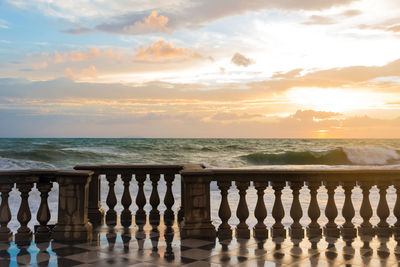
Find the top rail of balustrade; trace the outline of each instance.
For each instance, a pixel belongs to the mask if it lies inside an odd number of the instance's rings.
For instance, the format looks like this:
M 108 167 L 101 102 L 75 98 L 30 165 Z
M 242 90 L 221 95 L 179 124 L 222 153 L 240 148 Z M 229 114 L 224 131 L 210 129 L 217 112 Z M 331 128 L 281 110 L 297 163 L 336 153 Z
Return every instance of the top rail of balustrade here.
M 184 178 L 196 180 L 196 178 L 205 179 L 212 181 L 248 181 L 263 182 L 270 181 L 274 182 L 283 181 L 336 181 L 361 181 L 365 180 L 377 182 L 395 182 L 393 181 L 400 182 L 400 169 L 386 169 L 376 168 L 354 169 L 327 169 L 323 170 L 319 169 L 287 169 L 283 168 L 279 169 L 230 169 L 187 169 L 180 171 Z
M 100 165 L 78 165 L 73 168 L 76 170 L 90 170 L 98 174 L 106 174 L 113 173 L 117 174 L 128 173 L 135 173 L 158 174 L 162 174 L 171 173 L 178 174 L 182 170 L 196 170 L 204 168 L 204 166 L 200 164 L 128 164 L 124 165 L 120 164 L 102 164 Z
M 39 179 L 45 179 L 48 181 L 55 181 L 57 177 L 63 177 L 78 178 L 76 179 L 82 178 L 86 178 L 94 173 L 92 171 L 74 170 L 51 170 L 31 169 L 26 170 L 0 170 L 0 184 L 11 183 L 23 183 L 30 182 L 34 183 L 39 181 Z

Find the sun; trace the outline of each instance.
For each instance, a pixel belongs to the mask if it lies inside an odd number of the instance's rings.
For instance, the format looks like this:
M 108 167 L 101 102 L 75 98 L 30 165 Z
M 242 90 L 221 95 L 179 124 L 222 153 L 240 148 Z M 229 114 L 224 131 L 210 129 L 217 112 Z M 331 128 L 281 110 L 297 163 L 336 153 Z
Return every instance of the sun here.
M 384 108 L 386 102 L 385 98 L 382 94 L 375 92 L 362 90 L 334 88 L 300 87 L 295 87 L 288 91 L 286 95 L 291 103 L 292 103 L 306 109 L 312 109 L 320 111 L 341 112 L 347 112 L 355 110 L 362 110 L 369 109 Z

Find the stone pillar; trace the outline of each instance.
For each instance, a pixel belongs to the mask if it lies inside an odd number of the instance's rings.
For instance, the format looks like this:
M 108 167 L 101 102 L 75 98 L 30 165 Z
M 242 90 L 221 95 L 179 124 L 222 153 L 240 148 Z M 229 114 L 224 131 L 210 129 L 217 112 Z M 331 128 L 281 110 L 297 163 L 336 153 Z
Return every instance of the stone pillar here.
M 181 238 L 216 238 L 216 231 L 214 226 L 211 221 L 210 210 L 210 187 L 211 177 L 207 175 L 189 175 L 182 172 L 182 178 L 184 185 L 184 219 L 181 225 Z
M 92 226 L 88 219 L 88 209 L 89 187 L 89 183 L 92 177 L 93 172 L 81 171 L 72 171 L 68 172 L 64 171 L 57 174 L 56 181 L 59 185 L 59 196 L 58 217 L 58 221 L 53 231 L 52 236 L 55 241 L 64 242 L 75 242 L 91 240 L 92 230 Z

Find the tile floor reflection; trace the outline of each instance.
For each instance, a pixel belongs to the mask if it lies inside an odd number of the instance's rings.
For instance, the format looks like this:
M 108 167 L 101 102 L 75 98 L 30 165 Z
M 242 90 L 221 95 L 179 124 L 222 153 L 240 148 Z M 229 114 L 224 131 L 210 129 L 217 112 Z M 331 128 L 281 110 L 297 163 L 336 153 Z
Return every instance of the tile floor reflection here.
M 58 243 L 54 242 L 34 243 L 23 245 L 18 245 L 13 242 L 9 243 L 0 243 L 0 266 L 88 266 L 111 266 L 115 267 L 124 266 L 136 267 L 141 266 L 246 266 L 349 266 L 398 266 L 400 262 L 400 248 L 393 238 L 357 238 L 353 240 L 333 239 L 324 237 L 311 240 L 293 240 L 289 238 L 269 238 L 265 240 L 247 239 L 216 240 L 180 239 L 178 228 L 176 224 L 172 227 L 148 225 L 126 229 L 119 227 L 111 228 L 103 227 L 99 229 L 95 240 L 89 243 L 71 244 Z

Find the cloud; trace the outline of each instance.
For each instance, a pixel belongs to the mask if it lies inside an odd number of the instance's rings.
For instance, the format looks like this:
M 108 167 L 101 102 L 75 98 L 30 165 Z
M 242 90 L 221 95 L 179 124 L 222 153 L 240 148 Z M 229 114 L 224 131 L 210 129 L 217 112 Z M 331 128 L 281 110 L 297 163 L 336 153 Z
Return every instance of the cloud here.
M 171 59 L 178 58 L 201 58 L 201 55 L 191 49 L 180 47 L 174 47 L 171 43 L 162 39 L 155 42 L 148 47 L 140 49 L 134 56 L 137 60 L 155 61 Z
M 303 69 L 299 68 L 284 73 L 278 72 L 273 75 L 272 78 L 288 79 L 292 79 L 299 76 Z
M 8 23 L 4 20 L 0 18 L 0 29 L 8 29 L 9 27 L 8 28 Z
M 299 120 L 315 120 L 324 119 L 335 118 L 342 115 L 342 114 L 334 112 L 317 111 L 313 110 L 298 110 L 293 114 L 291 115 L 287 118 L 291 118 Z
M 346 6 L 358 0 L 272 0 L 268 1 L 264 0 L 245 1 L 241 0 L 189 0 L 185 1 L 181 0 L 164 1 L 160 0 L 149 1 L 143 0 L 97 1 L 71 0 L 67 2 L 63 1 L 53 1 L 33 0 L 29 1 L 15 0 L 7 0 L 7 2 L 19 8 L 39 10 L 42 14 L 67 20 L 72 24 L 71 29 L 63 31 L 72 34 L 81 34 L 90 33 L 95 30 L 118 34 L 136 34 L 159 33 L 185 28 L 201 27 L 213 21 L 226 17 L 243 14 L 247 12 L 256 12 L 262 10 L 272 10 L 277 9 L 294 11 L 305 10 L 318 11 L 338 6 Z
M 396 17 L 394 18 L 388 19 L 382 22 L 373 24 L 363 24 L 359 25 L 359 29 L 366 30 L 378 30 L 390 32 L 395 33 L 395 34 L 400 33 L 400 17 Z
M 93 65 L 92 65 L 87 68 L 82 69 L 81 71 L 70 68 L 69 67 L 65 69 L 65 72 L 68 78 L 75 80 L 77 79 L 88 78 L 94 78 L 98 75 L 96 67 Z
M 330 17 L 325 16 L 313 15 L 309 17 L 307 21 L 303 22 L 302 23 L 302 24 L 307 25 L 325 25 L 334 24 L 338 22 L 334 19 Z
M 122 57 L 122 53 L 117 51 L 115 51 L 112 49 L 101 49 L 97 47 L 92 47 L 92 48 L 86 51 L 73 50 L 68 52 L 60 52 L 56 51 L 51 55 L 47 55 L 49 59 L 49 61 L 56 63 L 61 63 L 75 61 L 83 61 L 92 60 L 100 57 L 104 58 L 113 59 L 119 59 Z
M 359 10 L 354 9 L 350 9 L 336 14 L 323 16 L 319 15 L 311 15 L 306 21 L 302 22 L 302 24 L 307 25 L 326 25 L 335 24 L 341 22 L 345 19 L 357 16 L 363 13 Z
M 248 67 L 249 65 L 254 64 L 254 61 L 252 59 L 248 58 L 238 52 L 234 54 L 231 60 L 231 64 L 232 63 L 238 66 Z
M 168 18 L 162 15 L 158 15 L 158 11 L 152 11 L 148 17 L 141 21 L 138 21 L 132 24 L 133 25 L 128 25 L 123 28 L 123 32 L 127 34 L 135 34 L 133 35 L 140 34 L 160 33 L 164 33 L 168 31 L 167 26 L 167 24 L 169 20 Z

